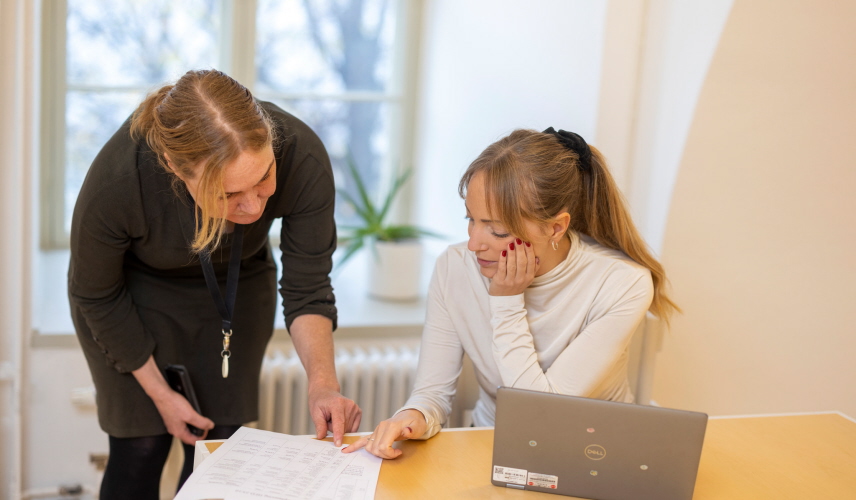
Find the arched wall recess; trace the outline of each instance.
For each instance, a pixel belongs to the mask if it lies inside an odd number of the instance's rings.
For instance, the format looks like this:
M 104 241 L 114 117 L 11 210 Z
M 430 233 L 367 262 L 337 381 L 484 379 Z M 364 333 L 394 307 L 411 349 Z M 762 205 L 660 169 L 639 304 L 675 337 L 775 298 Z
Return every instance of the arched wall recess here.
M 852 357 L 856 349 L 856 312 L 853 285 L 856 280 L 856 197 L 853 192 L 856 181 L 856 65 L 856 3 L 827 2 L 822 9 L 812 2 L 780 2 L 773 0 L 736 0 L 704 83 L 679 169 L 664 239 L 662 259 L 672 282 L 674 297 L 686 313 L 675 318 L 657 361 L 653 398 L 661 405 L 725 414 L 836 410 L 856 416 L 856 394 L 851 389 L 856 372 Z

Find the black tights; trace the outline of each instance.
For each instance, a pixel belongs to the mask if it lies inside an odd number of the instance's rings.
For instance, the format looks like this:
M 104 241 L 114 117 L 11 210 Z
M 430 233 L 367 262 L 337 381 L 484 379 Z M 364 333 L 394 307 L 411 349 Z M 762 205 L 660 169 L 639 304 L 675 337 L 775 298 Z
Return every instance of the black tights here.
M 173 437 L 168 434 L 154 436 L 131 438 L 117 438 L 109 435 L 109 457 L 100 488 L 100 500 L 158 500 L 161 474 L 169 453 Z M 193 470 L 194 446 L 183 444 L 185 458 L 178 486 L 179 490 Z M 227 439 L 241 426 L 218 425 L 208 432 L 206 439 Z

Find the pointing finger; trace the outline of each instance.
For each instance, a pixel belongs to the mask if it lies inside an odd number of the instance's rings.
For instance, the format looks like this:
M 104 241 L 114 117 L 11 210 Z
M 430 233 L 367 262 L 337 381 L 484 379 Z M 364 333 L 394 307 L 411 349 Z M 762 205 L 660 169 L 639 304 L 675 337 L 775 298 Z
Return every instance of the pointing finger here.
M 351 453 L 363 448 L 369 443 L 368 436 L 363 436 L 355 442 L 342 449 L 342 452 L 347 453 Z
M 334 443 L 337 447 L 341 445 L 343 436 L 345 432 L 345 419 L 344 410 L 341 404 L 335 404 L 331 411 L 331 415 L 332 427 Z

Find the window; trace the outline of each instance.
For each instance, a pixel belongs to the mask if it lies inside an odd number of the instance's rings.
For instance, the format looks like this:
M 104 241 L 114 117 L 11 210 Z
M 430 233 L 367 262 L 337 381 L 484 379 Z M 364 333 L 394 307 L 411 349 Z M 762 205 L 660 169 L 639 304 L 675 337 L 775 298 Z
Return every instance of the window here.
M 392 131 L 402 128 L 392 125 L 401 121 L 401 84 L 396 72 L 397 22 L 399 15 L 396 3 L 385 0 L 353 1 L 259 0 L 257 10 L 255 64 L 256 68 L 255 91 L 260 98 L 273 101 L 302 119 L 320 135 L 330 154 L 340 189 L 351 191 L 354 187 L 347 174 L 347 162 L 352 160 L 368 186 L 376 186 L 384 180 L 382 174 L 392 169 L 392 155 L 398 156 Z M 349 218 L 346 204 L 338 203 L 338 221 Z
M 321 136 L 332 158 L 338 188 L 346 190 L 354 189 L 346 174 L 347 159 L 351 157 L 367 184 L 376 188 L 391 178 L 399 160 L 408 154 L 402 123 L 406 115 L 402 70 L 409 38 L 404 2 L 393 0 L 247 0 L 152 0 L 145 2 L 114 2 L 107 0 L 45 0 L 43 7 L 44 60 L 42 67 L 43 94 L 42 99 L 41 245 L 43 249 L 67 248 L 73 206 L 87 171 L 97 152 L 149 91 L 193 68 L 219 67 L 249 87 L 258 98 L 273 101 L 303 120 Z M 337 221 L 348 220 L 347 206 L 337 203 Z

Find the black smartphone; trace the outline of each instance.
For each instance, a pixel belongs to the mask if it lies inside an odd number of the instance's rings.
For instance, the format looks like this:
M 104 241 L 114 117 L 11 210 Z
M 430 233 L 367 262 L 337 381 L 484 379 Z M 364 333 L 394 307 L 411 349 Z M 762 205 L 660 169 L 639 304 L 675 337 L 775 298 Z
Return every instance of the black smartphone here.
M 187 370 L 184 365 L 167 365 L 164 370 L 166 380 L 172 389 L 181 394 L 186 398 L 196 412 L 202 414 Z M 197 436 L 202 436 L 205 431 L 188 424 L 188 428 L 191 433 Z

